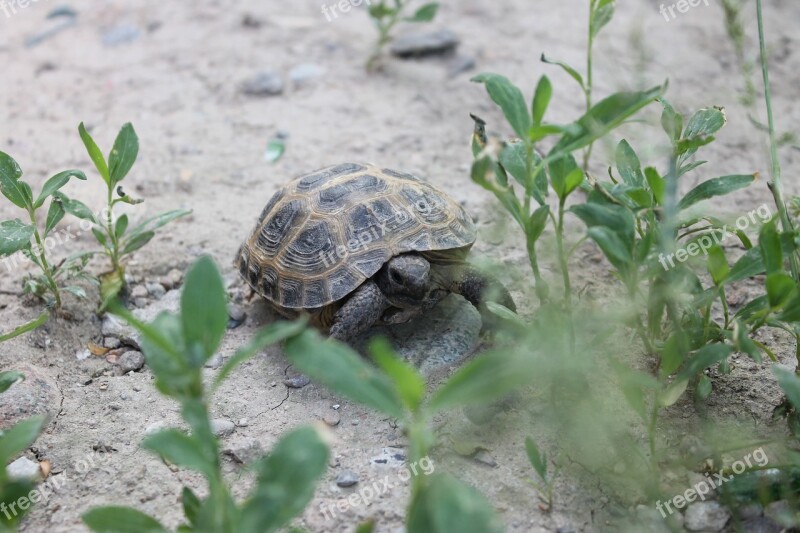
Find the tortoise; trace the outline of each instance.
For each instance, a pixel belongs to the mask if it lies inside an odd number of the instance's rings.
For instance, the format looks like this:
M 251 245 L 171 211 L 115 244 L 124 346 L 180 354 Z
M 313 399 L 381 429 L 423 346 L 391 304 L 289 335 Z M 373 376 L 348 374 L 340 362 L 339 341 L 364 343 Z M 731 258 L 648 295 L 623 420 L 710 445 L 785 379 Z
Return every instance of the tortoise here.
M 460 294 L 481 311 L 487 325 L 486 302 L 492 300 L 512 310 L 517 310 L 508 291 L 501 283 L 466 262 L 467 255 L 476 239 L 476 228 L 472 219 L 458 203 L 425 181 L 410 174 L 367 164 L 345 163 L 316 171 L 291 180 L 274 195 L 263 210 L 255 227 L 237 253 L 238 268 L 243 279 L 284 317 L 293 318 L 308 312 L 317 326 L 328 331 L 330 337 L 349 343 L 375 324 L 394 324 L 406 322 L 434 306 L 450 292 Z

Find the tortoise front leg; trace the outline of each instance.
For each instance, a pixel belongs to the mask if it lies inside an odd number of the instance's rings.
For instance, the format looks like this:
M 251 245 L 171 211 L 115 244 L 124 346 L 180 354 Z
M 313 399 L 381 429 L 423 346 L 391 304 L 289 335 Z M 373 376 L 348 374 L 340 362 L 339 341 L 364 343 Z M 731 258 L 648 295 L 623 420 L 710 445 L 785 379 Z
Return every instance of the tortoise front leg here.
M 330 337 L 348 343 L 366 331 L 378 321 L 389 306 L 388 302 L 374 281 L 368 280 L 356 290 L 339 310 L 334 314 L 333 323 L 330 329 Z
M 483 316 L 486 302 L 490 301 L 498 303 L 516 312 L 516 306 L 509 292 L 502 283 L 495 278 L 469 265 L 464 265 L 453 269 L 450 284 L 451 291 L 461 295 L 476 307 Z

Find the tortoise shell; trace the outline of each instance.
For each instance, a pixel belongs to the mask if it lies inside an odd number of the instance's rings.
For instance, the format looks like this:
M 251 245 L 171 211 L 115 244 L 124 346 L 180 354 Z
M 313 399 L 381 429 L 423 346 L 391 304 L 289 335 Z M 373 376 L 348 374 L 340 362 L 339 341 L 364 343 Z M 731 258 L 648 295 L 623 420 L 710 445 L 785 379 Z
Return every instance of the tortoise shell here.
M 412 175 L 369 165 L 349 163 L 327 168 L 293 179 L 275 194 L 264 209 L 255 228 L 240 249 L 237 260 L 241 275 L 255 291 L 278 307 L 289 309 L 318 309 L 341 300 L 378 272 L 390 258 L 407 252 L 420 252 L 434 262 L 462 261 L 476 239 L 476 228 L 471 218 L 458 203 L 431 185 Z

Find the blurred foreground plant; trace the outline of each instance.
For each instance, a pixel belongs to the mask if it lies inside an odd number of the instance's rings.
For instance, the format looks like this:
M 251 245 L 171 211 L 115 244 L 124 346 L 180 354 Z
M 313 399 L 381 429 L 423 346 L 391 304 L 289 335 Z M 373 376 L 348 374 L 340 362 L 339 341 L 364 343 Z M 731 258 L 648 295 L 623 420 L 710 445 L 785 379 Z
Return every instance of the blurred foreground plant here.
M 252 467 L 258 479 L 247 500 L 237 505 L 222 475 L 219 445 L 211 427 L 208 410 L 208 395 L 201 378 L 204 365 L 215 354 L 225 333 L 228 317 L 223 281 L 214 263 L 208 258 L 201 258 L 187 274 L 181 300 L 180 314 L 162 313 L 150 324 L 142 323 L 117 303 L 110 308 L 142 334 L 142 347 L 149 366 L 155 375 L 157 390 L 180 403 L 182 416 L 192 431 L 188 434 L 175 429 L 165 430 L 145 438 L 142 446 L 174 465 L 199 472 L 207 481 L 208 495 L 202 499 L 186 486 L 182 491 L 182 500 L 186 521 L 178 531 L 205 531 L 237 533 L 277 531 L 303 510 L 313 496 L 316 481 L 327 468 L 328 449 L 315 429 L 300 428 L 283 437 L 275 446 L 270 455 L 256 462 Z M 84 522 L 94 531 L 128 533 L 167 531 L 157 520 L 137 510 L 126 507 L 111 506 L 92 509 L 83 515 Z M 211 392 L 240 364 L 265 347 L 297 334 L 306 325 L 302 321 L 293 323 L 278 322 L 258 333 L 248 345 L 240 349 L 223 367 L 215 380 Z

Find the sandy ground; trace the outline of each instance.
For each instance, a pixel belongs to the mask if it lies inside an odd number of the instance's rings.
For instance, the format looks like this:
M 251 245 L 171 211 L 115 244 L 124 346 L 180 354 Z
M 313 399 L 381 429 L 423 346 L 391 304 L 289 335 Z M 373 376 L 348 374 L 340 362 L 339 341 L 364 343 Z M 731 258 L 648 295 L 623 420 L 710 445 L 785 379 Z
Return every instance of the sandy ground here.
M 286 178 L 347 160 L 372 162 L 421 174 L 459 200 L 478 218 L 482 232 L 476 254 L 519 269 L 511 284 L 524 312 L 531 312 L 525 253 L 515 232 L 500 235 L 491 229 L 503 216 L 485 193 L 468 180 L 470 112 L 478 113 L 499 129 L 502 117 L 479 86 L 469 83 L 470 75 L 482 70 L 507 74 L 529 93 L 545 71 L 557 88 L 549 119 L 563 123 L 581 114 L 582 98 L 568 76 L 537 61 L 542 52 L 580 66 L 585 52 L 585 0 L 554 2 L 513 0 L 445 2 L 435 26 L 451 28 L 462 40 L 459 54 L 477 59 L 476 70 L 450 77 L 447 60 L 389 61 L 383 71 L 369 76 L 362 67 L 375 35 L 363 11 L 354 11 L 329 23 L 320 12 L 320 1 L 267 2 L 198 0 L 193 2 L 71 1 L 77 22 L 32 48 L 24 44 L 29 37 L 61 23 L 44 19 L 59 3 L 41 0 L 7 18 L 0 12 L 1 113 L 0 148 L 15 157 L 35 185 L 59 169 L 91 167 L 75 130 L 84 120 L 101 146 L 108 147 L 122 122 L 133 121 L 141 140 L 140 160 L 125 184 L 147 202 L 134 211 L 137 218 L 180 206 L 195 210 L 134 256 L 128 272 L 137 280 L 156 280 L 172 269 L 184 270 L 199 254 L 212 254 L 233 282 L 232 257 L 267 200 Z M 34 446 L 37 458 L 51 461 L 55 473 L 69 480 L 27 518 L 23 531 L 81 531 L 80 513 L 102 503 L 130 504 L 161 518 L 170 527 L 180 524 L 180 485 L 202 486 L 197 475 L 173 470 L 137 447 L 146 429 L 180 423 L 176 406 L 157 395 L 149 371 L 117 377 L 102 358 L 79 359 L 89 342 L 102 342 L 101 322 L 84 303 L 68 301 L 75 320 L 52 322 L 37 332 L 0 345 L 0 368 L 28 363 L 41 367 L 56 383 L 55 416 Z M 716 0 L 666 22 L 655 0 L 626 2 L 598 42 L 595 62 L 597 95 L 670 81 L 669 98 L 682 111 L 709 105 L 725 105 L 730 123 L 704 157 L 713 162 L 693 178 L 768 170 L 762 137 L 751 128 L 738 98 L 741 82 Z M 298 392 L 282 385 L 287 363 L 278 350 L 269 350 L 233 376 L 211 403 L 215 417 L 244 422 L 222 444 L 240 455 L 256 446 L 267 451 L 285 430 L 338 413 L 331 467 L 320 483 L 315 500 L 297 523 L 313 531 L 352 531 L 358 518 L 376 517 L 379 531 L 399 531 L 408 490 L 401 483 L 369 506 L 351 508 L 330 518 L 319 507 L 347 497 L 353 490 L 337 488 L 335 478 L 345 468 L 359 473 L 362 487 L 395 474 L 404 437 L 391 421 L 336 397 L 314 383 Z M 444 421 L 450 431 L 490 448 L 496 467 L 458 456 L 444 446 L 434 457 L 437 469 L 455 471 L 490 497 L 510 531 L 591 531 L 601 529 L 606 497 L 565 477 L 557 485 L 558 500 L 552 514 L 541 510 L 520 442 L 537 428 L 535 412 L 520 408 L 479 429 L 456 415 Z M 800 108 L 793 97 L 800 82 L 796 30 L 800 6 L 792 0 L 769 1 L 766 18 L 772 48 L 776 114 L 784 129 L 800 123 Z M 780 394 L 765 367 L 745 362 L 730 376 L 719 377 L 710 410 L 718 418 L 743 417 L 764 426 Z M 264 69 L 286 73 L 307 62 L 325 68 L 323 76 L 287 88 L 282 96 L 255 98 L 241 94 L 239 84 Z M 764 178 L 753 187 L 716 204 L 716 211 L 737 216 L 770 200 Z M 248 322 L 228 335 L 221 353 L 228 355 L 273 317 L 262 304 L 246 304 Z M 589 247 L 576 256 L 576 286 L 583 289 L 608 283 L 607 265 L 586 259 L 596 253 Z M 0 330 L 36 316 L 39 307 L 10 295 L 0 296 Z M 101 180 L 92 172 L 89 184 L 69 185 L 65 191 L 99 210 L 102 206 Z M 287 154 L 275 165 L 263 159 L 268 140 L 281 132 L 289 134 Z M 799 193 L 794 173 L 800 152 L 788 147 L 782 151 L 788 193 Z M 0 290 L 17 291 L 27 270 L 1 268 Z M 793 364 L 790 344 L 769 332 L 762 337 L 788 366 Z M 248 478 L 230 457 L 225 466 L 239 496 L 247 492 Z M 86 231 L 54 253 L 61 257 L 93 245 Z M 125 28 L 138 30 L 136 39 L 113 46 L 102 43 L 109 30 L 120 35 Z M 657 153 L 650 143 L 659 131 L 653 126 L 651 133 L 630 139 L 642 153 Z M 604 172 L 610 152 L 600 147 L 593 162 L 597 173 Z M 19 216 L 2 202 L 0 219 Z M 242 26 L 245 15 L 261 23 L 258 28 Z M 743 294 L 755 294 L 755 284 L 741 288 Z M 81 468 L 88 456 L 96 464 Z M 373 459 L 388 456 L 385 466 Z

